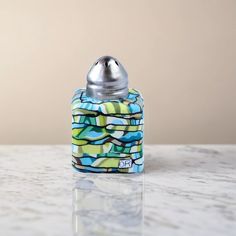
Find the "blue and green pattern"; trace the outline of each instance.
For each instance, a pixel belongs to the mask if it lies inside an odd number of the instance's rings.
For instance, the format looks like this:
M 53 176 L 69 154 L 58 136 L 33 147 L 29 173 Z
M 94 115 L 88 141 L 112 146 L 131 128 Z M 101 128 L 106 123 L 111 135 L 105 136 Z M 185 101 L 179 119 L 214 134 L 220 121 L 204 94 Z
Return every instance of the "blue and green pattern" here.
M 129 89 L 129 93 L 127 98 L 118 100 L 100 100 L 86 96 L 85 89 L 78 89 L 75 94 L 72 101 L 72 165 L 81 172 L 100 172 L 131 173 L 142 172 L 144 167 L 143 148 L 143 99 L 139 92 L 133 89 Z

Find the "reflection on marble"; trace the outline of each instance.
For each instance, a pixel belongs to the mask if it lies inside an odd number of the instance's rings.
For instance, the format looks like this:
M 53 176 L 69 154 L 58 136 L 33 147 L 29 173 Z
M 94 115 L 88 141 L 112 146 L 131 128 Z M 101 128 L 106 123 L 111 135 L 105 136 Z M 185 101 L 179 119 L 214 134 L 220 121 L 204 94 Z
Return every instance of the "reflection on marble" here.
M 81 236 L 120 235 L 155 236 L 160 235 L 170 236 L 175 235 L 208 236 L 236 236 L 236 146 L 216 145 L 178 145 L 145 146 L 145 173 L 140 175 L 130 174 L 86 174 L 73 171 L 71 165 L 71 146 L 62 146 L 0 146 L 0 236 L 68 236 L 72 235 Z
M 93 175 L 89 174 L 82 174 L 82 176 L 75 177 L 76 183 L 73 192 L 73 226 L 74 234 L 80 236 L 101 235 L 105 236 L 116 235 L 130 235 L 143 236 L 143 175 L 126 175 L 114 174 L 116 175 L 98 174 Z

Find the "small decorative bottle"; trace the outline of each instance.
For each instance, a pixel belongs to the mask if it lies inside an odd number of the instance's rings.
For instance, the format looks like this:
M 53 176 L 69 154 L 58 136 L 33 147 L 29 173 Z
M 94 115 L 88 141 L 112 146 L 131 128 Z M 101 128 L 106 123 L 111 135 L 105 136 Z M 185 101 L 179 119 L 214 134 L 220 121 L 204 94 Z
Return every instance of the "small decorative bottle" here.
M 143 128 L 144 124 L 143 119 L 143 99 L 141 95 L 137 90 L 128 88 L 128 75 L 124 68 L 118 60 L 109 56 L 105 56 L 98 59 L 88 72 L 87 79 L 87 85 L 86 89 L 78 89 L 73 97 L 72 104 L 72 165 L 78 170 L 82 172 L 117 173 L 135 173 L 142 172 L 144 167 L 143 146 Z

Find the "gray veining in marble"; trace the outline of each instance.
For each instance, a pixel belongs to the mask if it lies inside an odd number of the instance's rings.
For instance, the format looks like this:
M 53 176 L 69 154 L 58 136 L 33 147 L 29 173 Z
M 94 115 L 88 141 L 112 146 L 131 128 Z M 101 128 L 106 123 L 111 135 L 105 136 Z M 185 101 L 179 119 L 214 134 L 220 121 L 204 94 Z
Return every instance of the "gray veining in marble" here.
M 76 172 L 71 168 L 70 146 L 0 146 L 0 236 L 62 236 L 66 235 L 87 236 L 119 236 L 134 235 L 138 236 L 175 235 L 225 235 L 236 235 L 236 146 L 211 145 L 185 146 L 167 145 L 157 146 L 153 145 L 145 146 L 145 173 L 137 175 L 133 174 L 88 174 Z

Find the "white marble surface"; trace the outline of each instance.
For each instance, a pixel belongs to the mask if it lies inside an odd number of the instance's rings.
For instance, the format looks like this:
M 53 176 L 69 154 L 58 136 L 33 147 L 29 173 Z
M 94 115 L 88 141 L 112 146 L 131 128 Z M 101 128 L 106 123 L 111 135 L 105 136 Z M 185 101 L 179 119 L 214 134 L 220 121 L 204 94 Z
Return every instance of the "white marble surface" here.
M 70 146 L 0 146 L 0 236 L 63 236 L 68 235 L 90 236 L 135 235 L 139 236 L 174 235 L 225 235 L 236 235 L 236 146 L 167 146 L 145 146 L 145 173 L 140 175 L 130 174 L 123 175 L 119 174 L 84 174 L 72 171 L 71 165 Z

